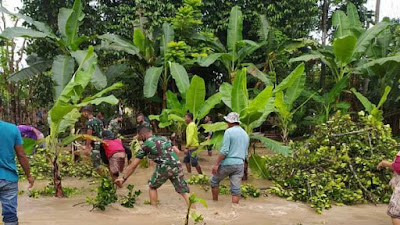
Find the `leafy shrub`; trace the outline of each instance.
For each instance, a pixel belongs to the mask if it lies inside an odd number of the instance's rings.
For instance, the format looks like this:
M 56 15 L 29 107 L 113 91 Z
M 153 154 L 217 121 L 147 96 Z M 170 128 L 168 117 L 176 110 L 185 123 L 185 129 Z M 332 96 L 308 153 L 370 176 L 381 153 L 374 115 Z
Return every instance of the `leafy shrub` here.
M 241 193 L 244 198 L 252 197 L 253 198 L 258 198 L 260 196 L 261 192 L 261 190 L 257 188 L 250 184 L 246 184 L 241 186 Z
M 74 162 L 74 158 L 73 155 L 67 152 L 60 154 L 59 160 L 60 170 L 61 176 L 72 177 L 86 178 L 91 177 L 98 177 L 97 173 L 93 169 L 91 163 L 87 161 Z M 47 149 L 38 149 L 36 153 L 33 155 L 28 156 L 30 165 L 31 173 L 34 178 L 38 180 L 46 179 L 53 176 L 53 168 L 52 161 L 55 155 Z M 18 163 L 18 172 L 21 176 L 19 177 L 23 178 L 25 177 L 21 166 Z
M 220 184 L 219 189 L 219 194 L 222 195 L 228 195 L 230 194 L 230 190 L 226 185 Z
M 112 181 L 109 177 L 102 177 L 100 182 L 100 186 L 96 189 L 97 194 L 98 195 L 94 198 L 87 197 L 86 200 L 87 203 L 92 205 L 93 206 L 92 210 L 95 209 L 99 209 L 103 211 L 105 210 L 106 206 L 109 206 L 108 205 L 116 202 L 118 198 L 116 194 L 116 189 Z
M 194 175 L 187 180 L 188 184 L 195 185 L 193 184 L 205 185 L 209 185 L 210 183 L 210 179 L 207 175 L 199 174 L 198 175 Z
M 141 190 L 133 191 L 134 185 L 129 184 L 127 187 L 127 188 L 129 191 L 128 195 L 123 197 L 122 197 L 121 201 L 121 205 L 128 208 L 134 208 L 134 204 L 136 203 L 136 198 L 142 193 Z
M 391 136 L 391 128 L 371 116 L 367 116 L 361 111 L 353 122 L 350 115 L 342 115 L 338 112 L 328 123 L 317 126 L 314 134 L 305 141 L 294 144 L 292 156 L 287 157 L 280 155 L 265 157 L 252 156 L 251 162 L 253 171 L 257 172 L 264 177 L 272 180 L 276 186 L 269 188 L 269 192 L 288 199 L 289 200 L 309 202 L 317 212 L 330 208 L 333 201 L 339 204 L 346 204 L 363 203 L 369 201 L 376 203 L 380 202 L 387 203 L 391 195 L 391 188 L 389 184 L 391 174 L 390 170 L 377 171 L 376 166 L 382 159 L 393 159 L 397 152 L 396 147 L 397 143 Z
M 56 191 L 53 184 L 51 183 L 42 189 L 33 189 L 29 191 L 29 197 L 38 199 L 41 196 L 54 196 L 56 192 Z M 75 187 L 62 187 L 64 197 L 68 197 L 67 198 L 78 193 L 78 189 Z

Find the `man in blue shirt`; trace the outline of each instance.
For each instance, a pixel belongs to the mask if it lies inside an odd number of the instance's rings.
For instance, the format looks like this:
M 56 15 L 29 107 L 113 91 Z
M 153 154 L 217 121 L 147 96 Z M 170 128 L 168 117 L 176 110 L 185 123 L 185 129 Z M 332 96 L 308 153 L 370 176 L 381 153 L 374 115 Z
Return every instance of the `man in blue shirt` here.
M 30 173 L 29 163 L 22 146 L 22 140 L 21 135 L 16 125 L 0 120 L 0 195 L 0 201 L 2 205 L 2 209 L 3 221 L 5 225 L 18 225 L 17 208 L 18 186 L 18 175 L 15 160 L 16 155 L 27 177 L 29 184 L 29 188 L 33 187 L 34 181 Z M 0 113 L 2 110 L 2 100 L 0 96 Z
M 224 118 L 228 124 L 228 128 L 225 132 L 223 140 L 223 145 L 221 149 L 216 162 L 212 169 L 211 185 L 212 189 L 213 200 L 216 201 L 218 200 L 219 188 L 219 183 L 225 178 L 229 175 L 230 181 L 230 190 L 232 197 L 232 203 L 238 203 L 241 195 L 240 188 L 241 182 L 244 172 L 244 162 L 247 157 L 248 153 L 249 141 L 249 137 L 245 130 L 240 127 L 240 117 L 238 113 L 232 112 L 227 115 Z

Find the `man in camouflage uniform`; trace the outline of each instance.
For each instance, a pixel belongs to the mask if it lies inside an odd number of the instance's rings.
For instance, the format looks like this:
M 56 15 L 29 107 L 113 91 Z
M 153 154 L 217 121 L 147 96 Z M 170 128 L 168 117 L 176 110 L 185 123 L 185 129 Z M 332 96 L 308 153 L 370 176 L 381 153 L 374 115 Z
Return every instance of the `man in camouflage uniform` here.
M 101 134 L 103 130 L 103 125 L 101 121 L 101 120 L 96 117 L 93 116 L 93 112 L 91 108 L 92 107 L 83 107 L 82 112 L 83 116 L 87 118 L 88 120 L 86 123 L 87 130 L 87 134 L 93 136 L 100 138 L 101 138 Z M 91 151 L 91 155 L 94 171 L 95 169 L 97 173 L 101 175 L 101 159 L 100 150 L 101 142 L 96 142 L 89 139 L 87 139 L 86 142 L 86 147 L 87 153 Z
M 121 129 L 121 125 L 123 117 L 120 114 L 116 117 L 118 118 L 113 119 L 109 122 L 108 129 L 109 130 L 113 132 L 113 134 L 117 136 L 119 133 Z
M 139 128 L 139 135 L 144 141 L 141 149 L 137 152 L 136 157 L 132 164 L 129 165 L 122 174 L 122 178 L 117 179 L 115 183 L 120 187 L 135 170 L 143 158 L 147 156 L 157 164 L 157 165 L 153 174 L 149 181 L 149 191 L 150 201 L 152 206 L 157 206 L 157 189 L 169 179 L 172 183 L 174 185 L 175 191 L 183 196 L 187 204 L 189 203 L 189 195 L 190 191 L 188 186 L 184 177 L 182 164 L 181 164 L 177 155 L 173 149 L 171 142 L 165 138 L 152 135 L 151 125 L 146 124 Z

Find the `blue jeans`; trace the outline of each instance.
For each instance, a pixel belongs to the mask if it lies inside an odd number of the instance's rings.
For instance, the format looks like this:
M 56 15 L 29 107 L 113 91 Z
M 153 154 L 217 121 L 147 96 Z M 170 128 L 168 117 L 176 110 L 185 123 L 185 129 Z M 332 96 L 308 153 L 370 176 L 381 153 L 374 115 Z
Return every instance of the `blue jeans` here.
M 11 182 L 6 180 L 0 179 L 0 201 L 2 205 L 2 209 L 3 221 L 6 225 L 18 225 L 17 208 L 18 186 L 18 182 Z
M 218 169 L 217 174 L 212 176 L 210 181 L 211 183 L 211 187 L 219 187 L 219 183 L 224 179 L 229 176 L 230 180 L 230 189 L 231 195 L 240 196 L 241 192 L 240 188 L 241 182 L 244 172 L 244 165 L 242 164 L 237 164 L 233 165 L 220 165 Z

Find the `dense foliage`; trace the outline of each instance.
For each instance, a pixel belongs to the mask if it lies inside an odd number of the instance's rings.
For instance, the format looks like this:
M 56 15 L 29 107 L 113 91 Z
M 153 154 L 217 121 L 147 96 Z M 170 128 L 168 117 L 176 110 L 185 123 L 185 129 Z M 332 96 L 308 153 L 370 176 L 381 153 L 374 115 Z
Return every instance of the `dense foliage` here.
M 356 120 L 352 121 L 350 115 L 342 115 L 338 113 L 326 123 L 317 126 L 316 131 L 305 141 L 295 143 L 293 147 L 293 155 L 287 157 L 280 155 L 265 157 L 252 156 L 250 167 L 261 176 L 270 179 L 276 184 L 269 191 L 280 196 L 285 197 L 289 200 L 309 202 L 318 212 L 331 207 L 332 202 L 339 204 L 351 204 L 367 202 L 389 202 L 392 188 L 388 185 L 391 178 L 391 172 L 387 170 L 377 171 L 376 166 L 380 161 L 394 158 L 397 152 L 397 142 L 392 138 L 390 127 L 377 120 L 371 115 L 366 116 L 363 112 L 359 112 Z

